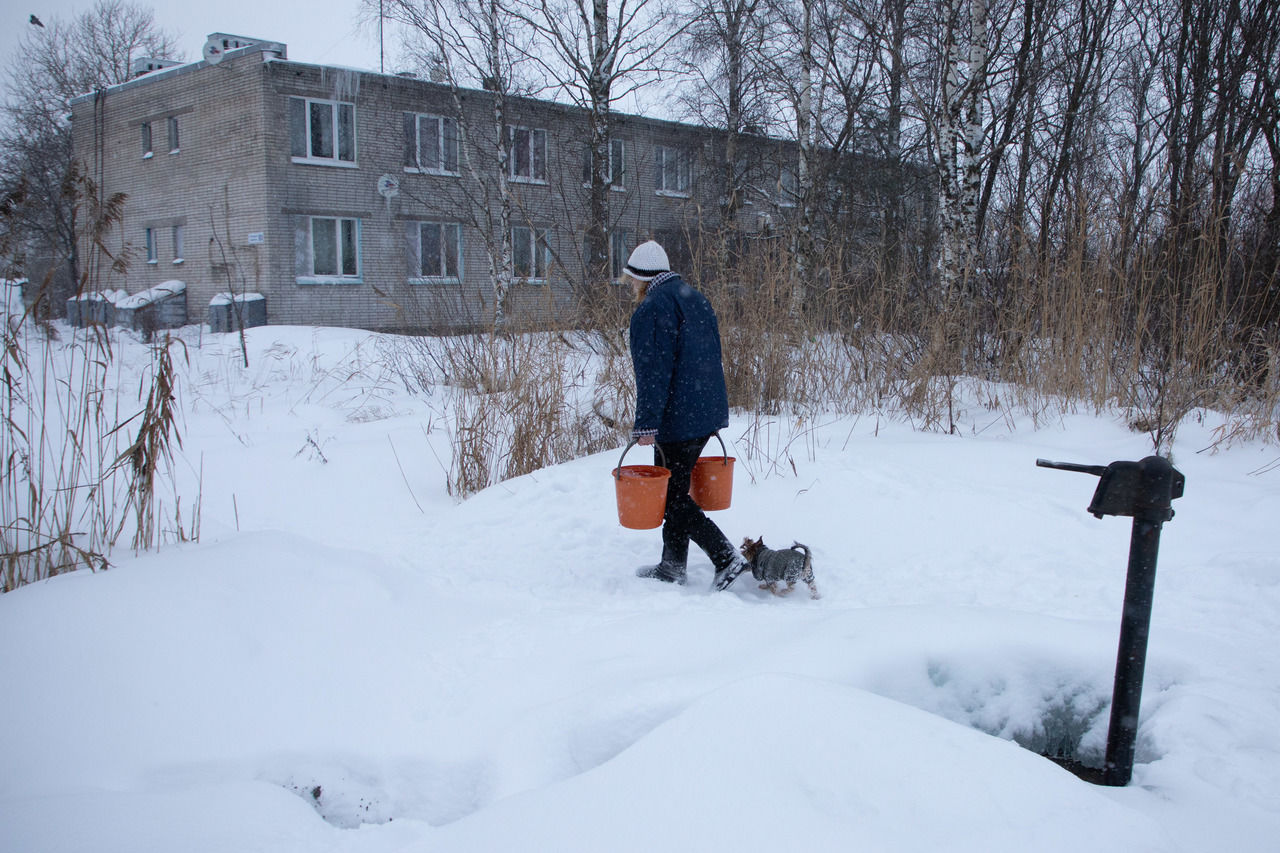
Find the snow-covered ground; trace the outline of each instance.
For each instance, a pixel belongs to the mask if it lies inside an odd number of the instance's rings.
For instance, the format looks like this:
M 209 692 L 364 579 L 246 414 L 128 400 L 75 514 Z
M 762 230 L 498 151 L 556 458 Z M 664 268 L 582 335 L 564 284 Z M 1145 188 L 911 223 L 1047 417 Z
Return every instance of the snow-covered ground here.
M 122 548 L 109 571 L 61 576 L 0 597 L 0 681 L 5 697 L 0 736 L 0 850 L 28 853 L 63 851 L 549 851 L 760 850 L 971 851 L 1274 851 L 1280 843 L 1280 538 L 1280 449 L 1257 443 L 1211 452 L 1213 416 L 1184 424 L 1173 455 L 1187 488 L 1162 536 L 1136 767 L 1128 788 L 1095 788 L 1012 741 L 1049 748 L 1067 738 L 1096 758 L 1105 740 L 1130 528 L 1128 520 L 1086 514 L 1096 478 L 1034 467 L 1036 457 L 1097 464 L 1149 455 L 1150 442 L 1115 418 L 1073 413 L 1034 430 L 1024 419 L 972 403 L 959 436 L 924 433 L 876 415 L 769 425 L 766 458 L 745 459 L 745 434 L 759 425 L 738 414 L 724 436 L 738 459 L 732 508 L 714 515 L 732 539 L 761 535 L 769 545 L 810 544 L 822 599 L 770 597 L 744 576 L 726 593 L 708 593 L 712 567 L 697 550 L 684 589 L 634 578 L 633 570 L 658 556 L 660 533 L 619 527 L 610 472 L 622 447 L 497 485 L 461 503 L 447 496 L 445 393 L 410 395 L 389 368 L 385 340 L 363 332 L 270 327 L 251 330 L 244 369 L 237 336 L 185 331 L 182 480 L 202 472 L 200 541 L 137 556 Z M 146 359 L 143 346 L 120 336 L 124 383 Z

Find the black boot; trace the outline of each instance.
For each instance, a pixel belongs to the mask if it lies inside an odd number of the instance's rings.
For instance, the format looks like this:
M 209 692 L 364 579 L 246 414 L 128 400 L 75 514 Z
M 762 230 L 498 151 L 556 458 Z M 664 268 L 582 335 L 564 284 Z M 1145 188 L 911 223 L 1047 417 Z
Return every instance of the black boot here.
M 679 585 L 685 585 L 687 581 L 686 568 L 685 563 L 675 563 L 664 560 L 655 565 L 642 567 L 636 571 L 637 577 L 654 579 Z
M 713 590 L 722 591 L 728 588 L 739 574 L 750 569 L 750 565 L 743 558 L 735 556 L 733 561 L 716 571 L 713 581 Z

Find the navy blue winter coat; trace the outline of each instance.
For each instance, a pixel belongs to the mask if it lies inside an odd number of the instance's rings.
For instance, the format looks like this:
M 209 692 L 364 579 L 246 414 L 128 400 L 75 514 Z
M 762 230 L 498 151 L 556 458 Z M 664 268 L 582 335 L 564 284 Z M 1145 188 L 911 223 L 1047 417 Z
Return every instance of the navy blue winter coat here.
M 660 275 L 650 283 L 646 296 L 634 312 L 630 324 L 630 344 L 637 389 L 637 400 L 634 436 L 655 435 L 658 442 L 669 443 L 707 436 L 728 425 L 728 406 L 718 323 L 708 299 L 673 272 Z

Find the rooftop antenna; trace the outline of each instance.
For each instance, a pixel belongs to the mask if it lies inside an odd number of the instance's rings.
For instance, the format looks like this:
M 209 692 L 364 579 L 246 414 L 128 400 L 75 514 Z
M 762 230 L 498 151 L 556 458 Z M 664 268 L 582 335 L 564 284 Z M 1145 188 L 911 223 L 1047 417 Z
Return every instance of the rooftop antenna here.
M 379 20 L 378 24 L 379 38 L 380 62 L 380 74 L 385 73 L 383 35 L 384 7 L 384 0 L 379 0 Z

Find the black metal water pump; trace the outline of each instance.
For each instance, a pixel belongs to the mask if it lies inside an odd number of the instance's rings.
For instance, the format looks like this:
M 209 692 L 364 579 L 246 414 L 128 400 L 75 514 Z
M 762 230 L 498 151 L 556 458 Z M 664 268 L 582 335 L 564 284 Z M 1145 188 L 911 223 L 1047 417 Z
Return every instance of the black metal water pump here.
M 1107 515 L 1133 517 L 1133 522 L 1123 611 L 1104 767 L 1099 771 L 1068 763 L 1069 768 L 1088 781 L 1109 786 L 1125 786 L 1131 779 L 1147 650 L 1159 540 L 1162 524 L 1175 516 L 1170 502 L 1183 496 L 1185 479 L 1164 457 L 1150 456 L 1138 461 L 1118 461 L 1106 466 L 1054 462 L 1042 459 L 1036 461 L 1037 466 L 1092 474 L 1101 478 L 1087 510 L 1099 519 Z

